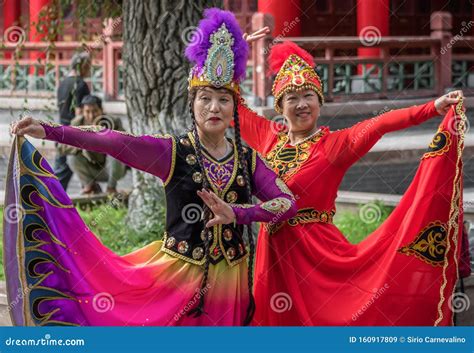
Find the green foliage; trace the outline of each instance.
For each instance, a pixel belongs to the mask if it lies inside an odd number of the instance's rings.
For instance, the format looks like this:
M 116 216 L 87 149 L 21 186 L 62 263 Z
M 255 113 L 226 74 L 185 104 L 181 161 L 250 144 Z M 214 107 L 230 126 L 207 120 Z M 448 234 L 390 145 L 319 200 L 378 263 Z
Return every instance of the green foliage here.
M 360 242 L 379 227 L 383 223 L 393 210 L 393 208 L 385 205 L 381 201 L 377 201 L 358 206 L 358 212 L 356 213 L 349 211 L 344 211 L 337 215 L 334 223 L 341 231 L 351 243 L 356 244 Z
M 75 17 L 78 21 L 78 27 L 80 35 L 80 40 L 91 40 L 91 38 L 86 38 L 88 19 L 98 18 L 102 19 L 120 17 L 122 14 L 122 1 L 110 0 L 100 0 L 96 1 L 84 0 L 55 0 L 50 3 L 48 7 L 44 9 L 40 15 L 40 21 L 36 24 L 38 29 L 44 28 L 48 28 L 47 35 L 48 42 L 53 42 L 57 36 L 63 33 L 64 29 L 63 19 L 68 16 L 72 10 Z
M 109 204 L 104 204 L 89 210 L 79 210 L 80 215 L 89 228 L 102 242 L 106 246 L 119 255 L 123 255 L 142 247 L 154 241 L 162 238 L 164 232 L 165 212 L 164 206 L 159 207 L 158 214 L 158 218 L 162 220 L 159 224 L 157 228 L 149 232 L 137 232 L 129 228 L 126 223 L 127 208 L 123 206 L 113 207 Z

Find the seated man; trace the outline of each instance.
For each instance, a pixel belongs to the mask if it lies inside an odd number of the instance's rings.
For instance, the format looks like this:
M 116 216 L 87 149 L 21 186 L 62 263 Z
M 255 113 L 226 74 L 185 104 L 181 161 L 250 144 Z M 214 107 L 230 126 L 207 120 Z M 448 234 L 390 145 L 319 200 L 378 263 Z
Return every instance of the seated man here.
M 60 153 L 68 155 L 68 163 L 74 173 L 77 173 L 83 187 L 81 194 L 87 195 L 101 193 L 102 191 L 98 182 L 107 182 L 107 193 L 117 193 L 116 186 L 119 179 L 123 178 L 126 172 L 126 166 L 117 160 L 104 154 L 88 151 L 65 145 L 59 145 Z M 71 122 L 71 126 L 97 125 L 101 125 L 114 130 L 124 131 L 122 124 L 119 118 L 103 115 L 102 102 L 98 96 L 88 95 L 82 99 L 81 106 L 83 115 L 75 117 Z

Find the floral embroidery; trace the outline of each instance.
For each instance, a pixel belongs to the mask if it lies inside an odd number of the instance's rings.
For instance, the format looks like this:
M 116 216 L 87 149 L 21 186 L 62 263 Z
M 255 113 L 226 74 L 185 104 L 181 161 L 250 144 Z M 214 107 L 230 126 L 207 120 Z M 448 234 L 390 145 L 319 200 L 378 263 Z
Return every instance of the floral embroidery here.
M 291 201 L 286 198 L 275 198 L 275 199 L 268 201 L 264 202 L 261 204 L 261 208 L 267 211 L 274 213 L 284 212 L 288 211 L 291 207 L 292 204 Z
M 284 222 L 272 223 L 265 224 L 265 228 L 270 235 L 275 234 L 279 230 L 286 224 L 293 227 L 304 224 L 309 223 L 325 223 L 332 224 L 334 215 L 335 215 L 335 210 L 327 211 L 319 211 L 312 208 L 305 208 L 298 210 L 297 214 L 293 217 Z
M 213 185 L 221 192 L 225 187 L 228 183 L 232 176 L 232 173 L 234 161 L 233 159 L 224 164 L 218 164 L 211 161 L 204 156 L 203 157 L 203 161 L 204 165 L 207 170 L 208 177 Z

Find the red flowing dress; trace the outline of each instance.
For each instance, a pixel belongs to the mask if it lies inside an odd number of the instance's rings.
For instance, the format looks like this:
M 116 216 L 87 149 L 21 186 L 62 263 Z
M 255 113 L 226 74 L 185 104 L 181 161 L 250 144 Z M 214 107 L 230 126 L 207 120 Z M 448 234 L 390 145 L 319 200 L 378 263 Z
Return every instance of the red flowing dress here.
M 464 137 L 461 124 L 465 119 L 462 103 L 452 107 L 443 120 L 427 151 L 422 157 L 415 177 L 399 204 L 383 224 L 359 244 L 351 244 L 332 222 L 338 188 L 348 168 L 366 154 L 384 134 L 422 123 L 438 114 L 432 101 L 425 104 L 388 112 L 376 117 L 365 120 L 349 128 L 336 131 L 323 127 L 314 136 L 294 146 L 290 145 L 286 132 L 276 132 L 276 124 L 256 114 L 242 103 L 239 107 L 242 136 L 250 146 L 260 152 L 293 192 L 297 201 L 298 215 L 283 223 L 267 223 L 261 227 L 258 239 L 255 280 L 256 312 L 253 325 L 452 325 L 451 298 L 457 278 L 458 241 L 462 222 L 462 166 L 461 155 Z

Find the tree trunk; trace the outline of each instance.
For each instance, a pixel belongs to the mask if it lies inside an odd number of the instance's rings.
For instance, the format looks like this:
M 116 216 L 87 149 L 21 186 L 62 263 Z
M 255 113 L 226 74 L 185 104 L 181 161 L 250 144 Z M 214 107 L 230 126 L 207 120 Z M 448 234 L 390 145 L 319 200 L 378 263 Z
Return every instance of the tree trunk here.
M 147 134 L 180 133 L 190 126 L 187 101 L 187 79 L 190 67 L 184 56 L 185 42 L 190 40 L 192 31 L 202 16 L 203 9 L 215 6 L 222 7 L 222 1 L 202 0 L 195 1 L 175 0 L 125 0 L 123 4 L 123 61 L 125 72 L 125 98 L 131 130 L 136 135 Z M 128 224 L 137 231 L 151 231 L 164 219 L 159 219 L 157 209 L 164 201 L 163 190 L 161 181 L 149 174 L 133 170 L 133 189 L 129 199 Z M 159 151 L 150 151 L 150 153 L 159 153 Z

